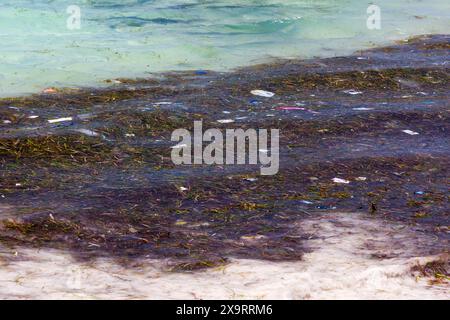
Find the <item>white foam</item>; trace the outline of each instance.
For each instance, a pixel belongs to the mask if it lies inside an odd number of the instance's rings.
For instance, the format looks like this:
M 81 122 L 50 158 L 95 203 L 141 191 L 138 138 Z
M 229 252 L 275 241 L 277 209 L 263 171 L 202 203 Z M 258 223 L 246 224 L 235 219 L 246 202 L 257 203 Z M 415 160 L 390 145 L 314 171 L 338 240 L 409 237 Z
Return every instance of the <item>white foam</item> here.
M 449 299 L 449 284 L 430 285 L 427 279 L 416 279 L 409 269 L 415 264 L 435 260 L 436 256 L 415 256 L 422 254 L 424 249 L 436 243 L 434 239 L 395 223 L 382 221 L 356 214 L 334 213 L 311 218 L 294 226 L 298 236 L 311 235 L 305 245 L 312 251 L 306 254 L 301 262 L 272 262 L 261 260 L 232 259 L 230 264 L 224 267 L 191 273 L 172 273 L 163 270 L 167 260 L 143 260 L 131 267 L 121 266 L 108 259 L 102 259 L 89 263 L 76 262 L 68 253 L 52 250 L 18 249 L 18 256 L 6 264 L 6 258 L 14 253 L 3 249 L 0 254 L 0 298 L 99 299 L 307 299 L 391 299 Z M 371 256 L 382 254 L 389 258 L 379 259 Z M 258 238 L 253 241 L 265 241 Z

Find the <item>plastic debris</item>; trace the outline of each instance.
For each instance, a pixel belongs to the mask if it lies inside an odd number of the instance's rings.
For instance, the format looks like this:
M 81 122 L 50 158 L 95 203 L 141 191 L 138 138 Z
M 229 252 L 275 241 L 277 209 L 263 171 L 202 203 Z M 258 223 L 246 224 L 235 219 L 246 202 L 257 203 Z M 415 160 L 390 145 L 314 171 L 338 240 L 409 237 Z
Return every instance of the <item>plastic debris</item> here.
M 338 208 L 334 206 L 332 206 L 320 205 L 316 207 L 317 209 L 328 210 L 328 209 L 333 210 Z
M 135 137 L 135 134 L 130 133 L 132 134 L 127 133 L 126 135 L 125 133 L 125 137 Z
M 345 90 L 342 92 L 352 95 L 358 95 L 363 93 L 363 92 L 352 89 L 350 90 Z
M 413 193 L 415 193 L 415 194 L 419 195 L 423 195 L 426 193 L 423 191 L 417 191 Z
M 230 114 L 232 112 L 228 111 L 222 111 L 222 113 L 226 114 Z
M 170 147 L 173 149 L 183 148 L 187 147 L 187 144 L 179 144 L 174 146 Z
M 71 121 L 74 119 L 71 117 L 66 117 L 62 118 L 52 119 L 48 120 L 49 123 L 55 123 L 64 122 Z
M 100 135 L 96 132 L 88 129 L 78 129 L 74 130 L 74 131 L 84 134 L 88 136 L 95 137 Z
M 180 186 L 182 187 L 179 187 L 179 190 L 182 191 L 186 191 L 189 189 L 185 187 Z
M 277 110 L 306 110 L 306 109 L 302 107 L 288 106 L 284 106 L 282 107 L 277 107 Z
M 267 238 L 266 236 L 262 235 L 256 235 L 254 236 L 241 236 L 241 240 L 251 241 L 252 240 L 258 240 Z
M 255 178 L 246 178 L 243 180 L 250 182 L 255 182 L 259 179 Z
M 358 177 L 354 180 L 361 181 L 365 181 L 368 179 L 365 177 Z
M 333 180 L 332 178 L 333 182 L 343 184 L 348 184 L 351 182 L 349 181 L 344 179 L 338 178 L 333 178 Z
M 218 120 L 216 121 L 223 124 L 232 123 L 236 121 L 232 119 L 231 119 L 224 119 L 220 120 Z
M 40 117 L 37 115 L 32 115 L 27 118 L 31 119 L 34 119 Z
M 10 124 L 13 123 L 9 120 L 3 120 L 3 123 L 6 124 Z
M 403 132 L 410 135 L 419 135 L 419 133 L 411 130 L 402 130 L 402 132 Z
M 261 90 L 253 90 L 250 92 L 254 95 L 264 97 L 270 98 L 274 96 L 275 94 L 275 93 L 267 91 Z
M 47 88 L 45 89 L 41 92 L 48 94 L 52 94 L 57 93 L 57 90 L 54 88 Z
M 313 204 L 313 202 L 305 200 L 301 200 L 300 202 L 306 204 Z
M 366 111 L 375 110 L 372 108 L 360 107 L 358 108 L 353 108 L 353 110 L 360 111 Z

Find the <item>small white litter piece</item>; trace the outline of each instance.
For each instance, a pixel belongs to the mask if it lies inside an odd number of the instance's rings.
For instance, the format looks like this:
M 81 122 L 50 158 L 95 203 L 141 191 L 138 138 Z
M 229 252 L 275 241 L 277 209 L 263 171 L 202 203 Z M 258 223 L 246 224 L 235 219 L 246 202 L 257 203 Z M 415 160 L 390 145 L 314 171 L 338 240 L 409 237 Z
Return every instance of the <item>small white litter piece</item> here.
M 3 123 L 6 124 L 10 124 L 13 123 L 9 120 L 3 120 Z
M 226 114 L 230 114 L 232 112 L 228 111 L 222 111 L 222 113 Z
M 419 133 L 411 130 L 402 130 L 402 132 L 403 132 L 410 135 L 419 135 Z
M 344 93 L 352 95 L 358 95 L 363 93 L 363 92 L 351 89 L 352 90 L 347 90 L 343 91 Z
M 250 182 L 255 182 L 259 179 L 255 178 L 246 178 L 243 180 Z
M 267 91 L 261 90 L 253 90 L 250 92 L 254 95 L 264 97 L 270 98 L 274 96 L 275 94 L 275 93 Z
M 21 183 L 17 183 L 16 182 L 15 186 L 19 187 L 23 185 Z
M 351 182 L 349 181 L 344 179 L 338 178 L 333 178 L 333 180 L 332 178 L 333 182 L 343 184 L 348 184 Z
M 135 137 L 135 134 L 131 134 L 127 133 L 126 135 L 125 133 L 125 137 Z
M 77 130 L 73 130 L 75 131 L 83 134 L 89 136 L 94 137 L 99 136 L 99 133 L 96 132 L 92 130 L 86 129 L 75 129 Z
M 174 146 L 173 146 L 170 148 L 175 149 L 183 148 L 187 147 L 187 144 L 179 144 Z
M 365 181 L 368 179 L 365 177 L 358 177 L 354 180 L 361 181 Z
M 71 121 L 74 119 L 71 117 L 62 117 L 64 118 L 51 119 L 47 121 L 50 123 L 55 123 L 64 122 Z
M 216 121 L 223 124 L 232 123 L 236 121 L 232 119 L 231 119 L 224 119 L 220 120 L 218 120 Z
M 300 202 L 306 204 L 313 204 L 313 202 L 305 200 L 301 200 Z
M 171 102 L 157 102 L 153 104 L 157 105 L 170 105 L 174 103 Z
M 243 120 L 249 118 L 245 116 L 241 116 L 243 117 L 237 117 L 234 119 L 239 120 Z
M 186 191 L 189 189 L 185 187 L 180 186 L 182 187 L 179 187 L 179 190 L 182 191 Z
M 27 118 L 31 119 L 35 119 L 39 117 L 38 115 L 32 115 Z
M 263 153 L 267 153 L 270 151 L 266 149 L 259 149 L 259 152 Z
M 375 110 L 372 108 L 360 107 L 358 108 L 353 108 L 353 110 L 360 111 L 366 111 Z

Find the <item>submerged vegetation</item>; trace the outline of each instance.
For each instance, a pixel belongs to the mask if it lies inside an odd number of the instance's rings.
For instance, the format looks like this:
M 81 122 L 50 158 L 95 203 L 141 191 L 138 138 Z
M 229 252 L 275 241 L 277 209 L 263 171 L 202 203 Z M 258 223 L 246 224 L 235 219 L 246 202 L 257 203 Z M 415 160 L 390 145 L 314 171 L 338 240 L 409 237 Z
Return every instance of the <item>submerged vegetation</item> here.
M 382 56 L 364 60 L 364 67 L 355 64 L 355 57 L 326 59 L 327 73 L 294 61 L 245 69 L 229 74 L 193 75 L 189 73 L 167 75 L 161 80 L 117 80 L 111 88 L 99 90 L 57 90 L 53 93 L 21 98 L 0 100 L 0 202 L 14 208 L 14 217 L 3 220 L 0 226 L 0 243 L 9 246 L 54 247 L 68 249 L 79 259 L 111 255 L 122 262 L 135 257 L 170 258 L 172 271 L 186 271 L 223 265 L 232 257 L 277 260 L 297 260 L 307 251 L 303 241 L 315 235 L 298 237 L 295 222 L 317 214 L 336 211 L 372 213 L 374 218 L 399 220 L 410 225 L 421 225 L 424 231 L 435 235 L 439 240 L 433 251 L 441 252 L 448 241 L 448 102 L 448 68 L 429 65 L 422 50 L 440 50 L 449 44 L 443 39 L 418 41 L 394 49 L 407 56 L 425 59 L 415 67 L 402 67 L 399 61 L 386 61 Z M 170 159 L 172 130 L 180 128 L 191 129 L 194 120 L 204 120 L 204 128 L 280 128 L 280 173 L 274 176 L 259 176 L 256 166 L 174 166 Z M 271 90 L 277 94 L 271 99 L 252 96 L 249 91 L 256 88 Z M 440 266 L 422 266 L 417 271 L 428 275 L 433 270 L 447 277 Z M 72 120 L 51 124 L 48 119 L 70 116 Z M 297 106 L 293 111 L 279 110 L 279 106 Z M 226 118 L 232 119 L 234 123 L 225 125 L 217 121 Z M 346 179 L 348 184 L 335 183 L 335 178 Z M 365 54 L 388 54 L 381 50 Z M 413 130 L 418 134 L 410 135 L 404 130 Z

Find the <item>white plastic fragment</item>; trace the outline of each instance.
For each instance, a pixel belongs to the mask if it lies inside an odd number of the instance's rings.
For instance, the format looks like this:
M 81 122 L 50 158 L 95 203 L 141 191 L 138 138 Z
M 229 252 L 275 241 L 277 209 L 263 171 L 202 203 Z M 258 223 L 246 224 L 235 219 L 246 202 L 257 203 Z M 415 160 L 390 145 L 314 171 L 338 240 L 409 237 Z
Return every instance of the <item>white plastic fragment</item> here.
M 187 144 L 179 144 L 174 146 L 173 146 L 170 148 L 175 149 L 183 148 L 187 147 Z
M 75 131 L 83 134 L 88 136 L 95 137 L 100 135 L 96 132 L 92 130 L 87 129 L 83 129 L 84 128 L 80 129 L 76 129 Z
M 348 184 L 351 182 L 349 181 L 344 179 L 338 178 L 333 178 L 333 180 L 332 178 L 333 182 L 343 184 Z
M 3 123 L 6 124 L 10 124 L 13 123 L 9 120 L 3 120 Z
M 250 182 L 255 182 L 259 179 L 255 178 L 246 178 L 243 180 Z
M 179 187 L 179 190 L 182 191 L 186 191 L 189 189 L 185 187 L 180 186 L 182 187 Z
M 410 135 L 419 135 L 419 133 L 411 130 L 402 130 L 402 132 L 403 132 Z
M 274 96 L 275 94 L 275 93 L 267 91 L 261 90 L 253 90 L 250 92 L 254 95 L 264 97 L 270 98 Z
M 358 177 L 354 180 L 361 181 L 365 181 L 368 179 L 365 177 Z
M 125 133 L 125 137 L 135 137 L 135 134 L 130 133 L 132 134 L 127 133 L 126 135 Z
M 224 119 L 220 120 L 218 120 L 216 121 L 223 124 L 232 123 L 236 121 L 232 119 L 231 119 Z
M 363 92 L 352 89 L 350 90 L 345 90 L 342 92 L 352 95 L 358 95 L 363 93 Z
M 32 115 L 27 118 L 31 119 L 34 119 L 40 117 L 37 115 Z
M 62 117 L 64 118 L 51 119 L 47 121 L 50 123 L 57 123 L 62 122 L 71 121 L 74 119 L 71 117 Z
M 360 111 L 366 111 L 375 110 L 372 108 L 360 107 L 358 108 L 353 108 L 353 110 Z

